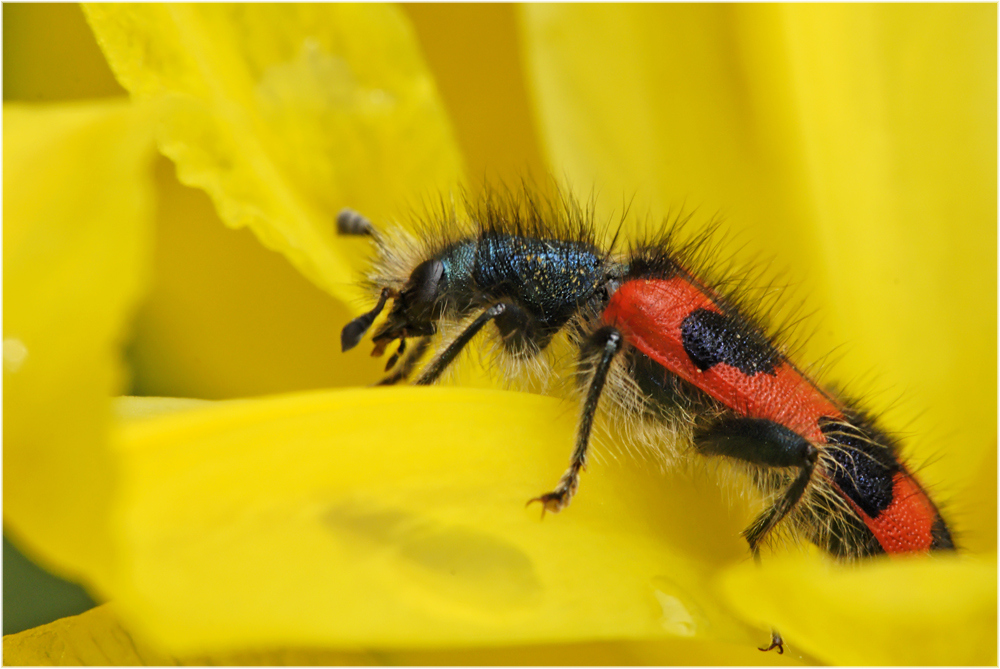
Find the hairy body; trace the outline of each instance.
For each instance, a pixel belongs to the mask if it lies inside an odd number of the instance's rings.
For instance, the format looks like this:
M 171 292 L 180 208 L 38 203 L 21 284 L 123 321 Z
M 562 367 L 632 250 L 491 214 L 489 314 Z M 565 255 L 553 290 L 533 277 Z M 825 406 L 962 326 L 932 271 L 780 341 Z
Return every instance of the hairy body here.
M 554 204 L 523 195 L 485 198 L 461 221 L 454 213 L 443 214 L 414 236 L 400 231 L 383 235 L 354 214 L 342 216 L 342 233 L 372 235 L 379 253 L 367 284 L 379 298 L 376 308 L 346 326 L 341 339 L 345 351 L 358 343 L 390 299 L 389 316 L 372 334 L 376 355 L 398 340 L 382 383 L 398 383 L 412 375 L 434 340 L 441 341 L 417 377 L 416 384 L 434 383 L 478 334 L 486 333 L 507 369 L 549 369 L 541 364 L 554 339 L 562 337 L 580 353 L 572 371 L 582 407 L 576 443 L 568 468 L 553 490 L 535 499 L 554 513 L 567 506 L 578 488 L 596 414 L 605 413 L 639 443 L 669 458 L 699 457 L 724 459 L 746 474 L 765 500 L 766 509 L 743 533 L 755 555 L 764 541 L 780 533 L 811 541 L 833 555 L 846 558 L 955 548 L 937 507 L 901 459 L 897 443 L 853 402 L 822 386 L 797 367 L 757 314 L 744 307 L 726 280 L 711 280 L 701 261 L 704 240 L 679 244 L 676 226 L 620 252 L 613 241 L 606 249 L 597 243 L 591 214 L 564 200 Z

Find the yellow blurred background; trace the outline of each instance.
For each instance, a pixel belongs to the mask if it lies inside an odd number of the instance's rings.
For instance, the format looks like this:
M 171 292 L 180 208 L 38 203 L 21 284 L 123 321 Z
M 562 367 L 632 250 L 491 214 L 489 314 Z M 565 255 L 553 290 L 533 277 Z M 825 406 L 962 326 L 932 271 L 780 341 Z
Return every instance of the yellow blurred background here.
M 554 150 L 576 165 L 623 168 L 603 177 L 604 186 L 643 189 L 659 210 L 678 204 L 706 174 L 714 175 L 713 188 L 690 205 L 721 206 L 719 191 L 730 188 L 727 215 L 760 224 L 750 248 L 776 252 L 806 286 L 807 305 L 829 310 L 809 345 L 823 352 L 848 340 L 848 379 L 883 362 L 892 394 L 916 391 L 917 405 L 904 409 L 901 426 L 935 400 L 935 386 L 950 389 L 951 402 L 935 407 L 936 433 L 961 430 L 977 439 L 995 436 L 996 376 L 996 232 L 980 220 L 956 221 L 954 237 L 924 242 L 965 261 L 961 268 L 891 253 L 927 230 L 919 227 L 884 230 L 862 224 L 881 215 L 913 216 L 914 226 L 932 221 L 921 191 L 911 192 L 896 212 L 860 211 L 869 200 L 879 204 L 880 176 L 823 170 L 872 148 L 908 157 L 903 172 L 927 169 L 960 183 L 964 178 L 946 165 L 925 165 L 949 149 L 930 142 L 892 148 L 890 137 L 851 134 L 857 119 L 834 112 L 842 102 L 809 75 L 818 71 L 837 79 L 840 64 L 821 59 L 785 73 L 767 64 L 783 62 L 774 25 L 792 26 L 790 44 L 804 53 L 837 53 L 804 43 L 810 34 L 826 34 L 813 15 L 788 18 L 795 12 L 774 5 L 736 20 L 741 9 L 676 7 L 643 9 L 661 20 L 667 12 L 691 39 L 663 44 L 654 23 L 603 21 L 606 42 L 613 43 L 618 33 L 644 36 L 635 49 L 664 49 L 677 64 L 700 58 L 709 72 L 734 79 L 731 91 L 714 90 L 711 78 L 679 68 L 647 71 L 649 77 L 674 77 L 679 90 L 725 102 L 712 110 L 733 136 L 657 133 L 663 118 L 644 118 L 645 125 L 624 128 L 615 123 L 616 106 L 666 108 L 680 127 L 697 126 L 699 110 L 672 104 L 669 92 L 630 87 L 642 72 L 624 51 L 621 62 L 602 62 L 604 51 L 588 48 L 586 31 L 560 30 L 551 8 L 532 8 L 535 45 L 558 39 L 575 47 L 563 67 L 582 77 L 605 77 L 606 88 L 572 81 L 559 91 L 569 101 L 593 97 L 593 107 L 612 115 L 603 129 L 608 138 L 648 134 L 649 143 L 593 146 L 572 133 L 572 113 L 536 111 L 553 100 L 532 98 L 530 90 L 563 73 L 527 65 L 523 16 L 512 5 L 403 5 L 416 33 L 462 151 L 471 191 L 487 181 L 546 175 Z M 132 394 L 220 399 L 371 382 L 381 371 L 381 362 L 356 355 L 346 367 L 339 356 L 337 333 L 353 313 L 301 276 L 284 257 L 264 248 L 248 229 L 233 230 L 222 225 L 207 194 L 178 183 L 172 163 L 160 157 L 155 174 L 158 201 L 153 268 L 147 299 L 134 318 L 127 349 Z M 126 95 L 113 78 L 78 5 L 4 4 L 3 9 L 4 102 L 52 102 Z M 4 634 L 24 629 L 91 606 L 80 589 L 47 577 L 4 540 Z M 996 550 L 996 448 L 980 463 L 949 457 L 939 465 L 959 489 L 971 490 L 954 511 L 977 519 L 974 550 Z M 950 326 L 993 357 L 969 361 L 959 351 L 932 347 L 933 328 Z M 941 105 L 914 104 L 927 117 L 905 110 L 899 124 L 918 137 L 957 103 L 942 97 Z M 740 47 L 759 58 L 746 66 L 750 74 L 769 73 L 755 90 L 743 90 L 730 68 Z M 871 275 L 886 286 L 884 300 L 850 311 L 869 291 Z M 934 69 L 916 53 L 898 62 L 915 64 L 899 78 L 908 81 Z M 928 305 L 940 305 L 963 318 L 939 324 L 927 319 Z M 867 81 L 856 94 L 881 109 L 876 82 Z M 977 158 L 996 167 L 996 131 Z M 842 137 L 821 146 L 822 122 L 845 130 Z M 583 8 L 575 17 L 590 26 L 609 9 Z M 636 98 L 610 96 L 617 73 Z M 785 88 L 790 80 L 807 92 L 798 100 Z M 829 26 L 831 35 L 852 34 L 847 23 Z M 991 24 L 976 23 L 995 40 L 995 6 Z M 835 188 L 847 184 L 852 196 L 838 200 Z M 843 234 L 840 219 L 863 221 Z M 996 119 L 995 84 L 992 109 L 974 110 Z M 966 392 L 965 380 L 974 391 L 964 403 L 953 398 Z M 951 127 L 941 137 L 961 137 L 962 128 Z M 730 159 L 727 142 L 734 145 L 743 161 Z M 655 199 L 673 188 L 679 201 Z M 628 193 L 609 192 L 612 207 Z M 912 350 L 926 351 L 928 360 L 913 360 Z M 976 73 L 954 72 L 958 84 Z M 945 30 L 957 14 L 941 14 Z M 712 32 L 719 24 L 731 27 L 731 34 Z M 817 125 L 793 126 L 801 116 Z M 954 210 L 978 205 L 955 201 Z

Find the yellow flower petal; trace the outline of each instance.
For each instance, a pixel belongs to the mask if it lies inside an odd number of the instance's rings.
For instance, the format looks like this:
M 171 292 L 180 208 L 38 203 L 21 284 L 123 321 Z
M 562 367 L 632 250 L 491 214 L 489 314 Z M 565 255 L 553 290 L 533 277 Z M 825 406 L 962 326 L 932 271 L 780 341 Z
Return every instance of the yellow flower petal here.
M 997 661 L 997 558 L 973 558 L 953 555 L 935 558 L 884 559 L 862 565 L 836 565 L 824 559 L 774 559 L 761 566 L 742 565 L 723 575 L 720 586 L 737 611 L 750 620 L 775 625 L 791 648 L 800 647 L 825 663 L 840 665 L 995 665 Z
M 175 664 L 171 658 L 140 642 L 121 626 L 114 614 L 111 605 L 102 605 L 77 616 L 67 617 L 39 627 L 3 637 L 3 659 L 6 666 L 112 666 L 163 665 Z
M 10 666 L 269 666 L 337 665 L 350 666 L 379 664 L 380 656 L 365 651 L 307 650 L 249 650 L 227 654 L 178 657 L 165 653 L 136 635 L 119 621 L 112 604 L 104 604 L 79 615 L 63 618 L 46 625 L 3 637 L 3 657 L 5 665 Z
M 3 637 L 3 657 L 7 666 L 167 665 L 208 666 L 366 666 L 373 665 L 414 666 L 457 666 L 592 665 L 743 664 L 790 664 L 788 655 L 749 653 L 746 647 L 720 643 L 676 639 L 639 642 L 594 642 L 570 645 L 545 645 L 433 650 L 297 649 L 248 649 L 230 653 L 174 657 L 150 645 L 119 621 L 111 605 L 102 605 L 80 615 L 64 618 L 43 626 Z
M 717 640 L 708 641 L 672 638 L 646 641 L 583 641 L 571 644 L 551 644 L 523 646 L 379 653 L 378 657 L 387 664 L 417 666 L 785 666 L 815 663 L 790 654 L 762 653 L 752 646 L 728 643 Z
M 186 654 L 252 647 L 350 647 L 413 648 L 540 643 L 576 640 L 684 638 L 733 640 L 750 650 L 765 634 L 739 624 L 723 610 L 708 586 L 715 568 L 746 556 L 733 527 L 731 542 L 704 547 L 705 518 L 726 514 L 712 495 L 692 504 L 692 486 L 633 463 L 591 467 L 579 496 L 566 513 L 540 521 L 538 507 L 525 508 L 525 501 L 551 488 L 564 467 L 576 419 L 558 400 L 516 393 L 430 388 L 396 388 L 378 390 L 334 391 L 232 403 L 129 422 L 121 430 L 119 452 L 124 487 L 115 521 L 121 568 L 110 594 L 138 629 L 173 653 Z M 682 518 L 668 510 L 682 505 L 680 497 L 692 506 Z
M 547 174 L 541 155 L 518 46 L 519 38 L 516 6 L 508 3 L 404 3 L 400 6 L 412 23 L 451 119 L 467 166 L 469 187 L 475 191 L 497 180 L 515 184 L 528 175 L 540 178 Z
M 264 249 L 249 230 L 225 230 L 207 194 L 178 184 L 173 164 L 164 158 L 157 163 L 157 226 L 151 285 L 137 315 L 128 349 L 128 361 L 134 381 L 130 393 L 212 398 L 269 394 L 309 388 L 366 384 L 379 377 L 383 366 L 367 356 L 342 357 L 337 347 L 338 330 L 355 315 L 358 305 L 335 301 L 296 271 L 284 257 Z M 12 4 L 5 8 L 5 100 L 44 100 L 126 94 L 113 77 L 78 4 Z M 360 241 L 356 249 L 359 258 L 367 255 L 368 245 Z
M 550 164 L 581 190 L 597 186 L 612 206 L 621 193 L 638 195 L 633 211 L 656 215 L 685 205 L 709 214 L 722 210 L 734 229 L 747 230 L 746 249 L 774 257 L 806 297 L 805 310 L 819 313 L 801 359 L 808 363 L 841 346 L 832 379 L 867 397 L 875 409 L 884 410 L 887 427 L 911 436 L 906 451 L 943 502 L 959 538 L 979 528 L 978 466 L 996 446 L 996 7 L 991 5 L 833 5 L 531 5 L 523 8 L 527 60 Z
M 4 75 L 3 97 L 5 101 L 37 102 L 124 96 L 125 92 L 115 80 L 84 19 L 80 6 L 74 3 L 25 3 L 8 5 L 3 9 Z
M 150 163 L 154 147 L 149 112 L 118 102 L 38 108 L 5 104 L 4 121 L 4 311 L 3 334 L 4 372 L 4 528 L 49 568 L 93 582 L 102 583 L 112 559 L 106 525 L 116 470 L 106 444 L 110 395 L 120 389 L 123 379 L 116 346 L 140 291 L 148 252 L 151 211 Z
M 119 81 L 138 99 L 166 99 L 171 103 L 160 140 L 162 151 L 176 162 L 181 182 L 206 189 L 225 223 L 234 227 L 249 225 L 265 246 L 283 253 L 308 278 L 327 291 L 344 299 L 357 297 L 350 285 L 365 254 L 358 240 L 336 238 L 334 220 L 339 209 L 349 205 L 377 220 L 396 212 L 412 198 L 452 188 L 461 176 L 461 165 L 444 112 L 406 22 L 394 6 L 377 5 L 96 5 L 86 7 L 87 17 Z
M 321 387 L 370 384 L 381 377 L 384 361 L 363 354 L 346 356 L 340 353 L 339 330 L 357 314 L 351 313 L 354 306 L 333 299 L 299 274 L 283 257 L 262 247 L 250 231 L 225 229 L 205 192 L 178 184 L 172 163 L 162 158 L 156 169 L 157 198 L 156 245 L 150 290 L 137 315 L 128 357 L 134 376 L 133 394 L 209 398 L 247 397 Z M 368 251 L 365 241 L 358 245 L 359 256 Z

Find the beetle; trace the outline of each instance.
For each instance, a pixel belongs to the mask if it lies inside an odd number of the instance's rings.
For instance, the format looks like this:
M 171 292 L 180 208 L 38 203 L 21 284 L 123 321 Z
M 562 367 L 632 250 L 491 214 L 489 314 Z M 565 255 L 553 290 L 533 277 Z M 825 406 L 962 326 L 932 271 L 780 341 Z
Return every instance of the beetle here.
M 341 341 L 344 352 L 358 345 L 391 300 L 387 318 L 371 332 L 376 356 L 398 341 L 380 385 L 399 383 L 413 376 L 435 339 L 442 340 L 414 380 L 415 385 L 434 384 L 481 331 L 494 345 L 505 368 L 529 365 L 541 358 L 556 338 L 563 338 L 579 352 L 575 371 L 581 415 L 569 465 L 552 490 L 530 500 L 549 512 L 561 512 L 577 492 L 587 460 L 594 420 L 600 411 L 644 429 L 630 431 L 648 446 L 671 457 L 720 457 L 738 466 L 767 501 L 766 509 L 742 532 L 754 557 L 776 530 L 807 539 L 838 558 L 852 559 L 876 555 L 955 549 L 950 532 L 937 507 L 900 455 L 899 444 L 859 404 L 810 378 L 724 280 L 712 280 L 699 259 L 707 236 L 690 243 L 679 242 L 678 224 L 623 251 L 597 244 L 592 208 L 585 210 L 567 198 L 547 200 L 526 191 L 504 196 L 492 193 L 468 207 L 468 218 L 445 212 L 415 235 L 399 230 L 383 234 L 361 215 L 346 209 L 337 219 L 340 234 L 371 236 L 378 254 L 366 283 L 378 300 L 374 308 L 344 326 Z

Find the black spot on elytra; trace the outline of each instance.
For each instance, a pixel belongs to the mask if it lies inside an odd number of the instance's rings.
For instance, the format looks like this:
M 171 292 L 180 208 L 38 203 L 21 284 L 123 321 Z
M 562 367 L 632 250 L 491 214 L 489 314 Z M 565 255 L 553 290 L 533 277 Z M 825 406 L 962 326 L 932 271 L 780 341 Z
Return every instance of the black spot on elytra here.
M 893 496 L 893 476 L 901 469 L 890 447 L 878 443 L 881 433 L 867 433 L 860 428 L 842 420 L 822 416 L 818 421 L 820 429 L 830 444 L 836 444 L 840 448 L 830 448 L 826 450 L 839 466 L 832 472 L 832 477 L 837 486 L 869 516 L 874 519 L 891 504 Z
M 686 317 L 681 326 L 682 341 L 685 351 L 694 364 L 703 372 L 720 363 L 726 363 L 749 377 L 760 373 L 776 375 L 776 367 L 782 358 L 766 338 L 757 330 L 741 323 L 733 317 L 700 307 Z

